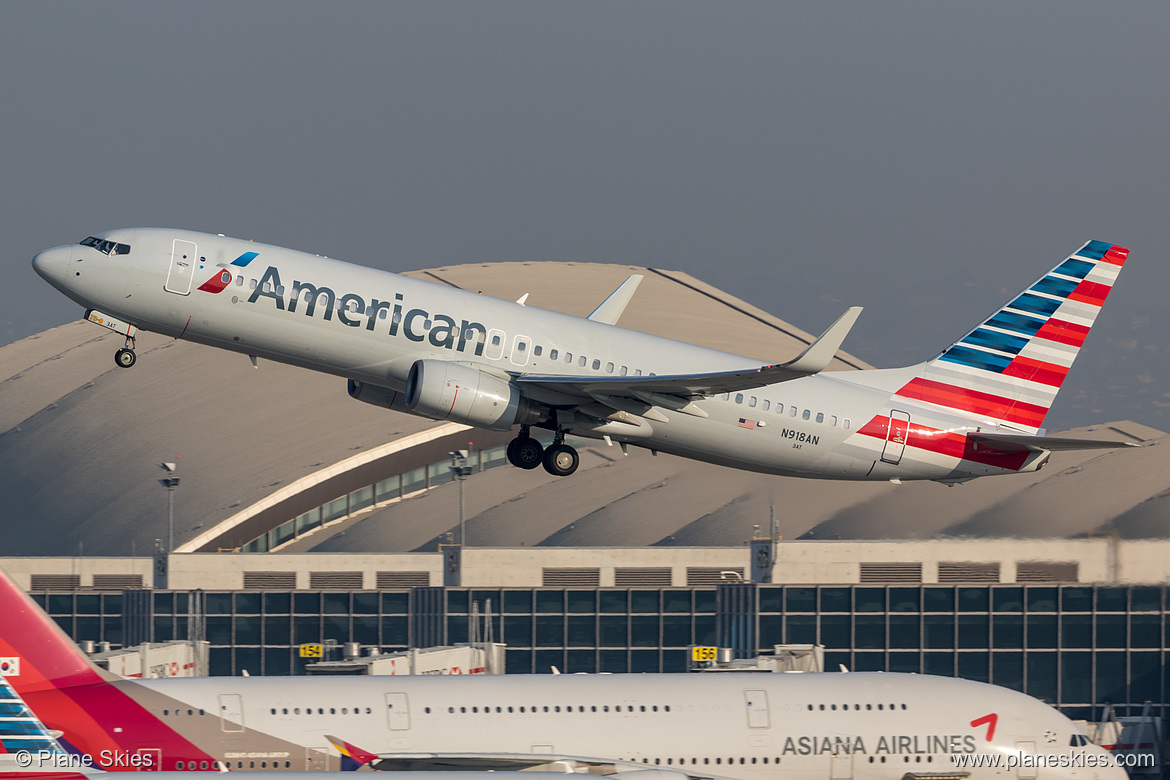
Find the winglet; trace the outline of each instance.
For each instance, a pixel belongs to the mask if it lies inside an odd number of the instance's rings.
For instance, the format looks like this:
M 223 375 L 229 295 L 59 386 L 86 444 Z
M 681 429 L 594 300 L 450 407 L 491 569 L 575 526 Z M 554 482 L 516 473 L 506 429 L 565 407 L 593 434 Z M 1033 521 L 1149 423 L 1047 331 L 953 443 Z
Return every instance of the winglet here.
M 326 739 L 344 756 L 351 759 L 359 764 L 363 766 L 377 760 L 378 756 L 337 737 L 326 734 Z
M 859 307 L 851 307 L 843 314 L 819 337 L 811 344 L 794 360 L 784 364 L 781 367 L 800 374 L 809 375 L 817 373 L 827 368 L 863 309 Z
M 612 325 L 617 323 L 644 277 L 643 275 L 631 275 L 590 314 L 586 319 Z

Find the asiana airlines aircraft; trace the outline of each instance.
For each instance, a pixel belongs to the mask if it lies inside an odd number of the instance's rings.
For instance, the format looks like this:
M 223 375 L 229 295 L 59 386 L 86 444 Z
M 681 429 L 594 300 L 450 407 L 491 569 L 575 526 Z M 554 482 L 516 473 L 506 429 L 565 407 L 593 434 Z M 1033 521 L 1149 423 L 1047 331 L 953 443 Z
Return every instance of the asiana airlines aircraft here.
M 1046 437 L 1041 424 L 1127 258 L 1128 249 L 1091 240 L 932 360 L 904 368 L 823 373 L 862 309 L 850 308 L 798 357 L 764 366 L 749 359 L 616 326 L 641 277 L 632 276 L 585 319 L 491 297 L 305 253 L 221 236 L 167 229 L 129 229 L 104 232 L 36 254 L 32 265 L 43 278 L 85 308 L 87 320 L 126 336 L 114 359 L 119 367 L 135 365 L 135 335 L 140 329 L 346 377 L 351 397 L 385 408 L 500 431 L 520 429 L 506 450 L 511 464 L 564 476 L 578 469 L 578 453 L 563 440 L 570 433 L 758 472 L 829 479 L 962 482 L 981 476 L 1037 471 L 1054 450 L 1126 446 L 1122 443 Z M 553 443 L 547 449 L 530 433 L 534 427 L 553 431 Z
M 103 771 L 199 772 L 223 767 L 232 771 L 282 773 L 368 764 L 379 770 L 480 772 L 553 771 L 612 776 L 612 780 L 964 780 L 1125 780 L 1124 769 L 1056 709 L 1016 691 L 956 678 L 894 673 L 521 675 L 340 677 L 238 677 L 126 679 L 96 668 L 51 619 L 5 575 L 0 573 L 0 670 L 19 695 L 77 759 Z M 26 742 L 4 742 L 6 752 L 44 749 L 25 731 Z M 21 715 L 16 703 L 0 701 L 0 721 Z
M 4 676 L 0 675 L 0 778 L 7 780 L 108 780 L 109 773 L 102 759 L 111 764 L 121 761 L 137 771 L 151 771 L 153 780 L 182 780 L 190 777 L 189 770 L 162 770 L 160 757 L 149 751 L 130 752 L 120 756 L 113 750 L 98 756 L 68 752 L 49 729 L 30 709 L 8 683 Z M 235 780 L 305 780 L 310 777 L 320 780 L 340 780 L 353 776 L 332 772 L 306 774 L 306 770 L 281 770 L 232 770 Z M 606 776 L 610 780 L 688 780 L 685 773 L 673 770 L 634 768 L 624 770 L 615 764 Z M 485 770 L 425 770 L 425 777 L 412 770 L 397 770 L 396 777 L 412 780 L 486 780 Z M 559 771 L 521 770 L 492 770 L 490 780 L 563 780 L 566 770 L 562 767 Z M 357 768 L 378 762 L 379 756 L 337 738 L 329 737 L 337 750 Z M 211 767 L 221 772 L 229 771 L 221 760 Z

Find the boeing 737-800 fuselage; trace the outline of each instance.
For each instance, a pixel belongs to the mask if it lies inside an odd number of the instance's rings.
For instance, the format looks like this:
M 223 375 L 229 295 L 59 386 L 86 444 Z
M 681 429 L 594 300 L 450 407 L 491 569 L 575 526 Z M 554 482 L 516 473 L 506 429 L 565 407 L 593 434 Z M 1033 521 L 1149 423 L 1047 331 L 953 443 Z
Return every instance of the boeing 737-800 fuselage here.
M 577 454 L 563 439 L 566 434 L 602 438 L 761 473 L 840 479 L 931 479 L 954 483 L 985 475 L 1037 470 L 1054 450 L 1118 444 L 1045 437 L 1040 425 L 1128 254 L 1126 249 L 1091 241 L 933 360 L 908 368 L 822 373 L 861 310 L 852 308 L 796 359 L 773 365 L 615 326 L 639 279 L 633 276 L 588 318 L 579 318 L 283 248 L 207 234 L 161 229 L 111 230 L 37 255 L 32 263 L 41 276 L 87 309 L 87 319 L 127 335 L 116 361 L 125 368 L 135 363 L 134 334 L 140 329 L 346 377 L 351 396 L 382 407 L 497 430 L 521 429 L 507 450 L 512 464 L 565 476 L 577 468 Z M 553 430 L 555 443 L 547 450 L 528 433 L 533 426 Z

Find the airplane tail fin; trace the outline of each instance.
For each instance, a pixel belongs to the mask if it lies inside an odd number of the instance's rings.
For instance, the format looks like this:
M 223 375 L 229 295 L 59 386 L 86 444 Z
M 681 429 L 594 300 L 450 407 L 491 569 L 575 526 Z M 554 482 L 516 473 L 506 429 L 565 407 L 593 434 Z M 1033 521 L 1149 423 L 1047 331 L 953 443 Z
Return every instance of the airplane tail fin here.
M 1037 432 L 1128 256 L 1128 248 L 1091 240 L 934 359 L 921 365 L 919 374 L 895 392 L 895 396 L 1024 432 Z
M 125 679 L 95 666 L 67 635 L 13 580 L 0 570 L 0 675 L 47 727 L 63 731 L 58 741 L 68 752 L 93 756 L 98 770 L 117 765 L 120 756 L 136 752 L 136 760 L 149 760 L 139 768 L 162 768 L 154 761 L 173 758 L 196 759 L 211 765 L 215 760 L 168 723 L 163 722 L 124 691 Z M 150 734 L 150 749 L 140 747 L 139 739 L 123 732 L 124 724 L 134 724 L 136 732 Z M 0 722 L 5 712 L 0 707 Z
M 61 747 L 56 738 L 33 713 L 8 682 L 8 678 L 0 675 L 0 749 L 0 753 L 5 757 L 25 750 L 34 757 L 58 755 L 65 754 L 65 750 Z M 5 764 L 0 761 L 0 776 L 6 775 L 13 767 L 4 768 Z
M 4 573 L 0 573 L 0 672 L 23 698 L 36 692 L 117 679 L 116 675 L 95 666 L 73 641 L 35 602 Z

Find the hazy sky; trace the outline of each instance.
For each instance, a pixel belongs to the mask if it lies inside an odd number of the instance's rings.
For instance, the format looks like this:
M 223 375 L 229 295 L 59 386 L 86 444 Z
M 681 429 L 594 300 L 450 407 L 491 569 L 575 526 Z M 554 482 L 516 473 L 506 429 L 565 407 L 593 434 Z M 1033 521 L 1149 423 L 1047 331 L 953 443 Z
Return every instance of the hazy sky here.
M 867 308 L 845 348 L 880 367 L 917 362 L 940 350 L 1089 238 L 1122 243 L 1132 257 L 1047 422 L 1053 429 L 1125 417 L 1170 431 L 1167 234 L 1170 173 L 1170 5 L 1165 3 L 623 2 L 351 2 L 45 3 L 0 3 L 0 212 L 5 230 L 0 345 L 79 317 L 81 310 L 36 277 L 28 262 L 36 251 L 113 227 L 172 226 L 253 238 L 397 271 L 445 264 L 506 260 L 626 262 L 682 270 L 817 333 L 850 304 Z

